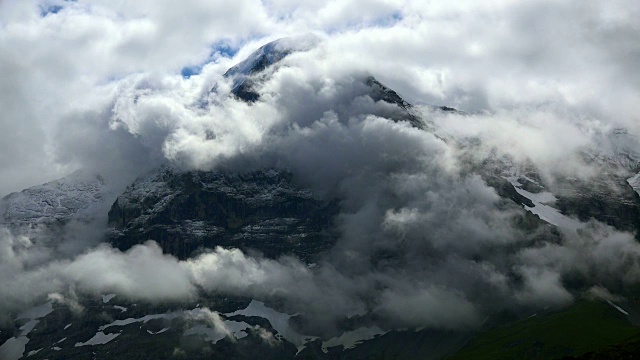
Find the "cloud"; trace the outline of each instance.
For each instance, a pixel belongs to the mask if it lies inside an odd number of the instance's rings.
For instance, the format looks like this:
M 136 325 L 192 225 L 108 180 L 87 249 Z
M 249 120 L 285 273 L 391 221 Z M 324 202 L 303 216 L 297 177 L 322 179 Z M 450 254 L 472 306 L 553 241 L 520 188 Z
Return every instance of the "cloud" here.
M 102 1 L 63 2 L 59 1 L 3 1 L 0 39 L 2 79 L 2 155 L 0 162 L 6 175 L 0 185 L 1 195 L 62 176 L 75 168 L 109 162 L 102 158 L 111 148 L 93 152 L 89 159 L 70 156 L 83 141 L 81 130 L 60 138 L 69 128 L 92 129 L 95 137 L 114 138 L 104 124 L 96 124 L 95 118 L 109 115 L 113 96 L 120 97 L 130 79 L 142 78 L 163 80 L 161 102 L 170 94 L 186 105 L 190 103 L 184 94 L 206 90 L 227 68 L 270 39 L 312 31 L 327 39 L 314 71 L 337 75 L 355 72 L 370 72 L 414 103 L 444 104 L 471 111 L 553 106 L 555 116 L 588 117 L 602 120 L 605 126 L 625 126 L 638 133 L 639 80 L 633 76 L 640 52 L 635 42 L 637 6 L 631 1 L 585 3 L 576 1 L 566 3 L 497 1 L 488 3 L 462 2 L 453 5 L 440 2 L 402 1 L 360 1 L 299 4 L 286 1 L 241 1 L 223 5 L 193 0 L 179 6 L 168 4 L 118 4 Z M 179 79 L 180 68 L 207 63 L 202 74 L 186 81 Z M 232 60 L 215 54 L 215 45 L 223 43 L 239 49 Z M 123 149 L 122 158 L 142 152 L 132 143 Z M 59 11 L 42 16 L 42 7 L 60 7 Z M 179 131 L 170 136 L 170 143 L 178 143 Z M 215 150 L 224 155 L 232 151 L 227 146 Z M 248 132 L 250 144 L 258 136 Z M 171 157 L 180 149 L 167 149 Z M 148 135 L 133 140 L 150 141 Z M 302 57 L 300 61 L 315 61 Z
M 13 311 L 50 294 L 115 292 L 134 301 L 188 301 L 205 292 L 284 300 L 284 307 L 314 319 L 308 331 L 321 333 L 346 316 L 374 311 L 386 326 L 467 329 L 497 309 L 517 309 L 567 304 L 574 298 L 576 289 L 602 284 L 615 293 L 638 281 L 637 246 L 632 236 L 593 222 L 581 233 L 554 234 L 544 227 L 524 230 L 516 225 L 524 210 L 505 202 L 476 174 L 469 172 L 462 143 L 479 139 L 482 146 L 473 148 L 472 168 L 493 154 L 509 156 L 518 166 L 530 162 L 549 178 L 558 173 L 586 178 L 594 169 L 582 163 L 577 152 L 595 144 L 597 137 L 621 125 L 639 134 L 640 82 L 635 74 L 640 52 L 636 43 L 638 6 L 632 1 L 555 3 L 534 1 L 440 2 L 375 0 L 300 4 L 288 1 L 237 1 L 232 4 L 198 1 L 182 3 L 84 1 L 70 2 L 7 1 L 0 3 L 0 95 L 0 168 L 0 195 L 34 185 L 85 166 L 125 186 L 143 171 L 166 160 L 188 169 L 224 169 L 231 171 L 270 167 L 286 168 L 298 182 L 326 199 L 339 198 L 342 212 L 336 217 L 338 243 L 315 269 L 293 258 L 267 259 L 222 247 L 183 262 L 167 255 L 152 241 L 123 252 L 95 243 L 100 235 L 69 227 L 66 240 L 87 238 L 79 244 L 64 240 L 68 250 L 52 249 L 36 241 L 41 234 L 17 235 L 5 230 L 0 236 L 0 310 Z M 289 55 L 278 67 L 268 70 L 259 86 L 260 100 L 251 105 L 228 96 L 231 85 L 221 74 L 269 39 L 309 32 L 323 39 L 314 49 Z M 399 109 L 372 100 L 362 79 L 371 74 L 420 107 L 415 109 L 437 128 L 436 134 L 391 121 Z M 445 115 L 432 111 L 428 104 L 456 106 L 466 113 Z M 202 65 L 201 73 L 183 79 L 181 68 Z M 235 48 L 231 59 L 216 50 L 217 43 Z M 59 11 L 42 14 L 42 4 L 62 6 Z
M 211 328 L 214 333 L 206 334 L 211 338 L 217 339 L 219 338 L 230 337 L 230 339 L 235 339 L 231 330 L 227 326 L 224 321 L 216 311 L 212 311 L 208 308 L 204 307 L 205 308 L 199 308 L 191 311 L 185 312 L 185 318 L 188 320 L 203 322 Z
M 76 308 L 80 307 L 76 294 L 97 296 L 106 293 L 114 292 L 132 300 L 142 300 L 154 303 L 159 302 L 189 300 L 195 297 L 196 289 L 190 280 L 188 270 L 179 264 L 175 258 L 162 254 L 162 250 L 154 242 L 139 246 L 126 253 L 122 253 L 106 245 L 99 246 L 69 259 L 59 259 L 48 249 L 34 245 L 31 249 L 24 249 L 25 240 L 11 236 L 10 232 L 5 230 L 0 238 L 3 248 L 0 280 L 4 284 L 1 291 L 2 299 L 0 306 L 5 314 L 23 309 L 37 299 L 42 300 L 48 296 L 62 303 L 72 304 Z
M 566 235 L 565 242 L 530 246 L 525 235 L 499 240 L 484 238 L 478 230 L 470 233 L 458 229 L 460 222 L 452 221 L 439 227 L 427 224 L 412 211 L 393 214 L 394 219 L 403 218 L 404 234 L 398 238 L 396 230 L 376 238 L 357 239 L 358 233 L 345 233 L 334 253 L 316 267 L 309 267 L 294 258 L 286 257 L 276 260 L 247 255 L 239 250 L 219 248 L 184 261 L 165 255 L 155 242 L 148 242 L 124 252 L 102 245 L 69 259 L 29 264 L 29 258 L 39 254 L 35 249 L 24 250 L 30 240 L 12 238 L 9 232 L 3 233 L 2 283 L 0 308 L 7 314 L 15 313 L 45 296 L 80 310 L 82 296 L 115 292 L 123 299 L 154 304 L 168 302 L 194 302 L 202 293 L 244 296 L 265 301 L 278 301 L 288 313 L 299 313 L 310 321 L 302 330 L 308 334 L 332 336 L 337 322 L 345 317 L 373 312 L 382 326 L 462 330 L 475 328 L 488 315 L 499 310 L 539 309 L 548 306 L 564 306 L 572 301 L 576 290 L 596 284 L 616 292 L 624 292 L 626 287 L 637 284 L 640 273 L 636 259 L 640 247 L 631 236 L 594 222 L 592 231 Z M 357 229 L 366 229 L 378 220 L 354 216 L 345 221 L 350 227 L 364 221 Z M 435 232 L 433 236 L 411 231 L 412 227 L 428 227 Z M 485 229 L 488 236 L 497 234 Z M 370 215 L 370 209 L 359 210 Z M 442 237 L 451 236 L 446 242 Z
M 477 327 L 482 320 L 474 304 L 453 290 L 435 287 L 417 289 L 407 289 L 406 293 L 395 290 L 383 293 L 381 301 L 382 305 L 378 310 L 387 316 L 394 318 L 400 323 L 418 328 L 426 325 L 432 328 L 440 328 L 458 330 L 472 329 Z

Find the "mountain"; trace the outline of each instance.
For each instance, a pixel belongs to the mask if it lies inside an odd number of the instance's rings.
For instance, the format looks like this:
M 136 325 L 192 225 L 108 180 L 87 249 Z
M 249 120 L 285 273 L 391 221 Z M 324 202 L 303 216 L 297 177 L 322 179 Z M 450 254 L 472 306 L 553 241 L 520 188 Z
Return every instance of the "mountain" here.
M 376 312 L 349 316 L 324 336 L 306 334 L 303 314 L 287 313 L 278 301 L 267 304 L 248 297 L 202 292 L 197 304 L 179 302 L 133 303 L 118 294 L 79 294 L 76 300 L 84 306 L 84 312 L 74 313 L 69 306 L 46 299 L 28 312 L 12 315 L 14 322 L 0 331 L 0 358 L 58 359 L 169 358 L 211 359 L 363 359 L 376 358 L 409 359 L 455 358 L 548 357 L 579 356 L 606 346 L 627 346 L 627 337 L 640 334 L 635 324 L 638 306 L 632 302 L 614 304 L 601 299 L 582 299 L 569 308 L 551 308 L 523 319 L 505 311 L 490 314 L 479 330 L 419 329 L 395 328 L 376 322 Z M 311 269 L 337 244 L 339 215 L 345 205 L 339 196 L 320 196 L 302 185 L 289 169 L 270 167 L 241 172 L 185 170 L 167 163 L 139 176 L 122 193 L 115 193 L 102 176 L 80 170 L 62 179 L 14 193 L 2 198 L 0 224 L 19 232 L 37 226 L 56 228 L 73 221 L 109 223 L 108 243 L 124 252 L 151 239 L 156 241 L 165 253 L 187 261 L 217 246 L 239 248 L 250 254 L 257 251 L 270 260 L 291 254 Z M 640 233 L 640 141 L 621 128 L 599 136 L 596 147 L 583 150 L 582 159 L 602 170 L 585 180 L 561 177 L 549 182 L 533 164 L 516 164 L 512 159 L 492 154 L 480 163 L 461 161 L 464 172 L 478 175 L 501 196 L 498 205 L 519 215 L 517 228 L 539 235 L 533 240 L 562 243 L 564 230 L 577 231 L 592 217 L 620 230 Z M 399 94 L 370 75 L 355 74 L 336 113 L 340 121 L 372 115 L 411 125 L 411 130 L 434 131 L 435 125 Z M 262 86 L 290 54 L 312 50 L 319 40 L 312 38 L 278 40 L 265 45 L 223 75 L 233 83 L 229 95 L 252 105 L 261 100 Z M 437 136 L 447 142 L 454 142 L 467 156 L 473 156 L 481 143 L 451 136 Z M 432 106 L 434 111 L 465 114 L 447 106 Z M 325 104 L 318 104 L 320 114 L 332 109 Z M 358 102 L 376 105 L 362 110 Z M 383 267 L 389 259 L 383 258 L 378 260 Z
M 183 259 L 188 258 L 196 251 L 219 246 L 258 250 L 270 257 L 275 258 L 285 254 L 293 254 L 304 260 L 311 260 L 316 255 L 331 248 L 336 238 L 330 231 L 332 220 L 337 211 L 337 204 L 317 199 L 311 191 L 297 186 L 293 183 L 291 174 L 280 170 L 270 169 L 241 174 L 195 171 L 181 171 L 169 166 L 163 166 L 135 180 L 115 201 L 109 212 L 109 223 L 114 230 L 110 243 L 124 251 L 149 239 L 155 239 L 166 252 Z
M 250 102 L 258 100 L 259 96 L 254 87 L 259 76 L 255 76 L 274 65 L 287 56 L 295 52 L 309 50 L 315 46 L 320 40 L 312 35 L 308 35 L 291 38 L 284 38 L 273 41 L 261 47 L 244 60 L 229 69 L 224 75 L 224 77 L 233 79 L 233 83 L 231 93 L 241 99 Z
M 269 43 L 261 47 L 247 58 L 228 70 L 223 76 L 232 80 L 231 95 L 246 102 L 252 103 L 260 99 L 259 90 L 263 82 L 269 78 L 271 72 L 277 69 L 285 57 L 293 53 L 307 51 L 313 48 L 320 40 L 312 36 L 289 38 L 280 39 Z M 422 128 L 426 126 L 414 110 L 413 106 L 400 97 L 397 93 L 380 82 L 372 76 L 358 76 L 355 80 L 356 84 L 352 84 L 349 88 L 350 92 L 348 102 L 363 96 L 370 97 L 375 103 L 395 105 L 395 108 L 378 107 L 375 115 L 399 121 L 408 121 L 413 127 Z M 438 107 L 442 111 L 456 111 L 455 109 L 446 107 Z M 217 91 L 216 85 L 211 91 Z
M 616 128 L 607 133 L 601 135 L 596 148 L 586 152 L 587 156 L 597 161 L 613 163 L 634 173 L 640 172 L 640 140 L 637 136 L 630 134 L 625 128 Z
M 86 221 L 92 220 L 99 212 L 100 208 L 113 202 L 116 196 L 110 189 L 104 178 L 100 175 L 87 172 L 83 170 L 78 170 L 67 177 L 7 195 L 0 201 L 1 207 L 0 224 L 7 224 L 15 226 L 45 224 L 43 225 L 68 223 L 71 219 Z
M 489 359 L 506 358 L 510 359 L 563 358 L 573 358 L 572 355 L 583 354 L 593 350 L 628 342 L 628 338 L 637 338 L 640 334 L 640 328 L 632 324 L 629 320 L 625 310 L 610 302 L 592 301 L 582 299 L 569 309 L 562 311 L 556 311 L 544 314 L 534 314 L 528 318 L 503 327 L 490 330 L 477 336 L 455 355 L 450 359 Z M 601 354 L 602 358 L 609 358 Z

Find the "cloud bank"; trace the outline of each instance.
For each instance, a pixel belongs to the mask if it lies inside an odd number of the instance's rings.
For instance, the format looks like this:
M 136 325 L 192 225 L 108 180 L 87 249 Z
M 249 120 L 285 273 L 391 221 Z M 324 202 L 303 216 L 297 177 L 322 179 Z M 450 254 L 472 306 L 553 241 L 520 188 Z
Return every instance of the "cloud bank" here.
M 286 168 L 302 183 L 326 198 L 341 198 L 338 244 L 315 269 L 292 258 L 266 259 L 223 248 L 180 262 L 150 242 L 123 253 L 101 244 L 64 258 L 28 237 L 6 231 L 1 234 L 0 309 L 14 311 L 47 294 L 74 291 L 91 294 L 115 292 L 135 301 L 190 301 L 205 292 L 240 295 L 265 300 L 282 300 L 290 313 L 299 312 L 314 320 L 306 331 L 321 334 L 347 315 L 374 313 L 383 326 L 464 330 L 478 326 L 487 315 L 502 309 L 520 310 L 571 303 L 577 290 L 600 284 L 615 293 L 638 281 L 640 247 L 630 235 L 593 221 L 581 232 L 556 233 L 545 226 L 522 228 L 524 210 L 503 200 L 477 175 L 468 171 L 456 139 L 479 139 L 483 145 L 473 164 L 478 166 L 493 152 L 510 157 L 517 164 L 533 163 L 544 175 L 590 176 L 592 168 L 581 162 L 576 152 L 595 144 L 596 137 L 622 125 L 637 135 L 640 97 L 638 30 L 635 20 L 640 10 L 633 1 L 594 2 L 478 2 L 358 1 L 302 5 L 286 1 L 240 1 L 224 6 L 210 2 L 117 4 L 99 1 L 55 2 L 9 1 L 0 3 L 0 71 L 8 76 L 1 79 L 0 166 L 3 170 L 0 193 L 4 194 L 62 175 L 79 166 L 93 170 L 124 186 L 144 170 L 168 160 L 188 169 L 224 169 L 234 171 L 270 167 Z M 222 73 L 270 39 L 311 32 L 322 40 L 315 49 L 290 55 L 260 83 L 260 100 L 252 105 L 228 96 L 231 84 Z M 395 108 L 371 100 L 361 79 L 371 74 L 400 93 L 439 131 L 432 133 L 389 120 Z M 431 110 L 427 104 L 448 105 L 464 110 L 465 114 L 444 115 Z
M 568 1 L 562 3 L 529 1 L 521 2 L 498 1 L 480 4 L 470 1 L 455 3 L 408 1 L 333 1 L 321 4 L 301 4 L 284 1 L 242 1 L 224 5 L 194 0 L 179 6 L 168 4 L 116 4 L 100 1 L 31 1 L 4 1 L 0 6 L 0 38 L 2 81 L 1 164 L 4 174 L 0 190 L 1 195 L 62 176 L 76 167 L 105 166 L 141 153 L 140 144 L 154 141 L 151 134 L 132 139 L 123 136 L 118 147 L 90 142 L 85 139 L 117 138 L 107 125 L 113 102 L 123 91 L 123 85 L 144 77 L 147 91 L 161 91 L 186 105 L 208 89 L 223 72 L 266 41 L 285 36 L 313 32 L 329 40 L 317 70 L 330 74 L 354 70 L 372 73 L 411 102 L 449 105 L 468 111 L 494 111 L 517 108 L 547 108 L 561 115 L 569 113 L 585 119 L 594 118 L 608 126 L 624 125 L 637 133 L 640 80 L 637 76 L 638 49 L 636 19 L 640 9 L 633 1 L 593 2 Z M 179 74 L 183 67 L 202 67 L 201 74 L 184 80 Z

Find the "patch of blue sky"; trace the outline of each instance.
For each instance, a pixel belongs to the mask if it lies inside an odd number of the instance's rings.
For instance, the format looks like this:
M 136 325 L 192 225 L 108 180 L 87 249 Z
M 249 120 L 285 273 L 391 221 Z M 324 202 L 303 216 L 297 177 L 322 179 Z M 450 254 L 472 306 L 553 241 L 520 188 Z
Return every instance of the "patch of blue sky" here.
M 326 29 L 327 34 L 332 34 L 341 33 L 345 31 L 361 29 L 366 28 L 388 28 L 393 26 L 402 21 L 404 18 L 403 14 L 399 11 L 391 13 L 373 19 L 355 22 L 350 22 L 339 26 Z
M 216 57 L 217 54 L 224 57 L 230 58 L 234 56 L 238 51 L 239 49 L 236 47 L 231 46 L 228 42 L 224 41 L 226 42 L 219 42 L 213 45 L 209 57 L 211 58 Z
M 198 75 L 200 74 L 203 67 L 203 65 L 201 66 L 196 66 L 184 67 L 182 68 L 180 73 L 183 78 L 190 78 L 191 76 Z
M 40 10 L 40 17 L 44 17 L 51 14 L 57 14 L 65 8 L 65 3 L 72 3 L 78 0 L 64 0 L 54 1 L 50 0 L 41 2 L 39 6 Z
M 229 41 L 220 41 L 215 43 L 211 46 L 211 50 L 206 60 L 198 64 L 186 66 L 181 69 L 180 73 L 183 78 L 189 78 L 192 76 L 200 74 L 204 66 L 216 60 L 221 57 L 230 58 L 234 56 L 238 52 L 239 48 L 231 45 Z
M 403 20 L 403 16 L 401 12 L 397 11 L 387 16 L 380 18 L 373 22 L 372 26 L 385 27 L 389 27 L 393 26 L 399 22 Z
M 41 4 L 40 7 L 40 17 L 44 17 L 50 14 L 56 14 L 61 11 L 64 7 L 60 5 L 48 4 Z

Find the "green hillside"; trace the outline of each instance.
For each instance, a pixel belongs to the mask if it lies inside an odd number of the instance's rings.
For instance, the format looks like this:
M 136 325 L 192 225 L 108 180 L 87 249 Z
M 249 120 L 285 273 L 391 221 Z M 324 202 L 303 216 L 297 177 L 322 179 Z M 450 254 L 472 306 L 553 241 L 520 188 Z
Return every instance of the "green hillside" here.
M 449 359 L 550 359 L 577 356 L 626 342 L 632 338 L 640 336 L 640 328 L 634 326 L 627 320 L 626 316 L 605 302 L 581 300 L 566 310 L 540 316 L 535 316 L 525 320 L 480 334 L 472 340 L 460 351 Z

